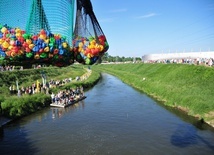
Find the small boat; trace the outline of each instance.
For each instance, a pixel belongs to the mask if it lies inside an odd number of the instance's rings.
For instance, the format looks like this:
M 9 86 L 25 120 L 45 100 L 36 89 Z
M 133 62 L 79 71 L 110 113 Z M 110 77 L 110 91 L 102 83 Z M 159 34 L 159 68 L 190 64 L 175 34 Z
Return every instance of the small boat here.
M 73 100 L 66 103 L 55 103 L 55 102 L 50 104 L 50 106 L 55 107 L 64 108 L 72 105 L 80 101 L 85 99 L 87 97 L 85 96 L 81 96 L 83 97 L 79 97 Z

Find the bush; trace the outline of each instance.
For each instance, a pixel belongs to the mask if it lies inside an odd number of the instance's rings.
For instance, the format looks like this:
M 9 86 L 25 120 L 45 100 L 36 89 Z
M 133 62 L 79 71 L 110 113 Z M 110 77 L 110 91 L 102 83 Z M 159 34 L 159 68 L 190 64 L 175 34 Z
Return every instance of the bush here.
M 21 97 L 13 96 L 4 100 L 2 103 L 2 109 L 3 115 L 4 115 L 10 118 L 18 118 L 24 116 L 25 116 L 34 112 L 43 107 L 49 106 L 50 102 L 51 104 L 51 100 L 50 96 L 49 96 L 45 94 L 37 94 L 33 95 L 25 95 Z

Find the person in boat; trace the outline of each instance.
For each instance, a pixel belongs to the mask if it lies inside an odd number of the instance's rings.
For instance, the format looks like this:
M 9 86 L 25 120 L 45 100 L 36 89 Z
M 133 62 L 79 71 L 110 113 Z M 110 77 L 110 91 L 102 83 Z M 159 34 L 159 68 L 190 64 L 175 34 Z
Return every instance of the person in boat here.
M 59 93 L 55 95 L 55 103 L 58 104 L 60 103 L 60 97 Z
M 85 96 L 84 95 L 84 89 L 82 85 L 80 88 L 81 97 Z
M 51 98 L 53 104 L 55 101 L 55 95 L 52 91 Z
M 74 95 L 70 96 L 69 100 L 68 101 L 70 105 L 73 101 L 74 103 L 74 96 L 72 96 Z
M 69 98 L 69 90 L 66 89 L 65 94 L 66 98 Z
M 76 89 L 76 95 L 79 96 L 80 94 L 80 88 L 78 86 Z
M 83 97 L 84 96 L 83 87 L 77 87 L 76 89 L 72 89 L 70 88 L 69 90 L 65 90 L 61 91 L 55 95 L 52 92 L 51 96 L 52 102 L 56 104 L 70 104 L 77 98 Z
M 62 91 L 62 99 L 66 99 L 66 92 L 64 91 Z

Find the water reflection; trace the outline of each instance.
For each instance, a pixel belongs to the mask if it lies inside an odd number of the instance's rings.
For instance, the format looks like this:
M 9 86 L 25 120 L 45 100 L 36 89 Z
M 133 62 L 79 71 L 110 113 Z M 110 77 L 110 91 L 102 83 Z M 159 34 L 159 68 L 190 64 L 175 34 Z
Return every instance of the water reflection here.
M 184 121 L 195 126 L 197 128 L 201 130 L 209 130 L 214 132 L 214 128 L 209 125 L 210 124 L 205 123 L 203 119 L 199 120 L 193 116 L 188 115 L 187 113 L 178 109 L 176 109 L 173 107 L 168 106 L 164 105 L 165 104 L 158 101 L 155 101 L 162 107 L 163 107 L 183 120 Z
M 76 110 L 77 108 L 84 109 L 85 105 L 85 103 L 83 99 L 82 101 L 80 101 L 72 105 L 65 108 L 51 107 L 52 113 L 52 119 L 58 119 L 60 118 L 66 113 Z
M 212 150 L 214 151 L 214 143 L 210 143 L 210 142 L 206 140 L 202 137 L 197 134 L 197 131 L 195 127 L 190 124 L 179 124 L 177 128 L 173 135 L 171 137 L 171 143 L 176 146 L 181 148 L 188 147 L 192 145 L 197 145 L 199 143 L 203 143 Z
M 4 131 L 2 126 L 0 126 L 0 138 L 2 138 L 4 134 Z
M 38 150 L 37 148 L 33 146 L 33 142 L 28 139 L 28 131 L 23 128 L 24 127 L 18 126 L 19 130 L 17 130 L 17 126 L 13 126 L 11 123 L 11 125 L 7 125 L 7 126 L 6 130 L 2 131 L 4 132 L 4 136 L 1 138 L 0 139 L 0 154 L 3 155 L 15 155 L 13 154 L 22 155 L 27 155 L 38 152 Z
M 67 154 L 88 154 L 120 154 L 124 155 L 141 154 L 191 154 L 200 154 L 213 155 L 214 149 L 213 150 L 214 133 L 210 130 L 200 130 L 201 124 L 193 123 L 181 114 L 177 114 L 157 104 L 154 100 L 125 84 L 115 77 L 107 74 L 103 74 L 103 79 L 93 88 L 86 92 L 86 99 L 72 106 L 65 108 L 51 108 L 49 107 L 31 115 L 14 122 L 4 128 L 4 137 L 0 139 L 0 153 L 7 154 L 31 154 Z
M 171 143 L 176 146 L 181 147 L 186 147 L 190 145 L 193 145 L 198 143 L 197 140 L 197 136 L 196 129 L 191 125 L 181 124 L 180 126 L 179 124 L 176 130 L 172 136 L 171 137 Z

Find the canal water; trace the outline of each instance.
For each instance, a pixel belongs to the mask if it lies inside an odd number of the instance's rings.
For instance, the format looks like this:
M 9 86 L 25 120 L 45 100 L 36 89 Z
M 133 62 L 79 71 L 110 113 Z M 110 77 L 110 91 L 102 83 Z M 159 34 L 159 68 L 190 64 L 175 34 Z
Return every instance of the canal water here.
M 180 112 L 164 107 L 159 103 L 151 98 L 127 85 L 112 75 L 106 74 L 102 74 L 102 80 L 95 86 L 84 94 L 88 97 L 84 100 L 72 106 L 64 109 L 49 107 L 29 116 L 23 118 L 4 127 L 3 135 L 0 139 L 0 155 L 18 154 L 22 155 L 27 154 L 43 155 L 56 154 L 65 155 L 69 154 L 76 155 L 140 155 L 144 154 L 149 155 L 165 155 L 169 154 L 178 155 L 214 155 L 214 130 L 208 126 L 199 123 L 195 120 L 185 116 Z

